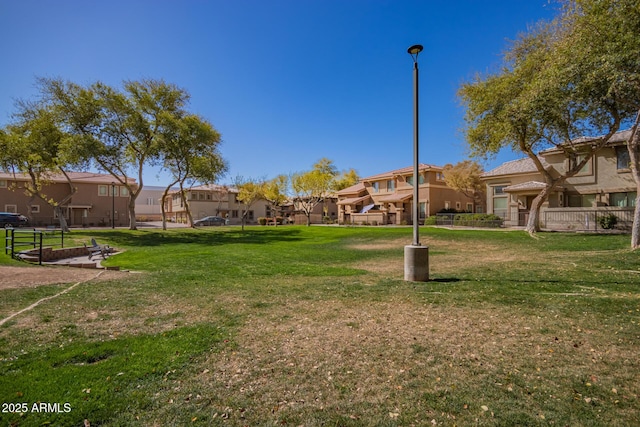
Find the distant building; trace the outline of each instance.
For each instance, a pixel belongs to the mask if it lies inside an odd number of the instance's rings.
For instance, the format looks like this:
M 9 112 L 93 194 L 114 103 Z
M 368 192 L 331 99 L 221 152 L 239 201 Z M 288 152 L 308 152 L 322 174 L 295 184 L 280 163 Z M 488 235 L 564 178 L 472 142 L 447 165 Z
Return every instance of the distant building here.
M 135 207 L 136 211 L 136 219 L 139 221 L 160 221 L 162 218 L 162 206 L 161 204 L 162 196 L 166 188 L 159 186 L 149 186 L 145 185 L 140 192 L 137 198 Z
M 340 223 L 399 224 L 412 224 L 413 182 L 413 166 L 400 169 L 391 171 L 363 178 L 355 185 L 337 192 L 338 200 L 338 219 Z M 447 186 L 444 180 L 443 168 L 435 165 L 419 164 L 419 203 L 420 221 L 444 209 L 454 209 L 460 211 L 477 212 L 473 199 Z
M 78 227 L 115 225 L 120 226 L 130 225 L 128 210 L 129 194 L 126 187 L 115 183 L 113 176 L 106 174 L 83 172 L 68 172 L 75 193 L 68 202 L 61 206 L 68 225 Z M 55 215 L 53 207 L 48 203 L 36 197 L 31 197 L 25 193 L 25 185 L 30 181 L 28 175 L 0 172 L 0 209 L 7 212 L 15 212 L 25 215 L 33 226 L 59 225 L 59 220 Z M 52 174 L 42 189 L 47 198 L 56 201 L 62 201 L 71 191 L 65 177 L 61 174 Z M 130 179 L 129 183 L 135 187 L 135 180 Z
M 241 224 L 243 212 L 245 208 L 244 204 L 237 200 L 238 189 L 231 187 L 213 184 L 207 184 L 193 187 L 185 190 L 192 215 L 194 221 L 209 216 L 219 216 L 228 219 L 230 224 Z M 187 211 L 179 190 L 171 190 L 165 204 L 167 217 L 173 221 L 183 223 L 188 223 Z M 256 224 L 259 217 L 267 217 L 268 203 L 264 200 L 257 200 L 247 211 L 246 224 Z
M 541 208 L 540 219 L 542 228 L 561 230 L 596 230 L 599 216 L 611 214 L 616 215 L 619 221 L 618 228 L 630 227 L 637 195 L 626 144 L 631 131 L 621 131 L 614 135 L 605 147 L 600 150 L 588 162 L 582 170 L 555 189 Z M 517 227 L 526 225 L 533 200 L 546 185 L 542 176 L 530 158 L 507 162 L 482 175 L 482 180 L 486 185 L 487 203 L 488 211 L 504 218 L 504 224 L 508 227 Z M 578 152 L 573 160 L 569 159 L 562 150 L 555 148 L 541 152 L 538 157 L 546 169 L 555 177 L 565 173 L 569 168 L 569 162 L 582 160 L 580 146 L 586 149 L 594 138 L 581 138 L 573 142 L 578 146 Z

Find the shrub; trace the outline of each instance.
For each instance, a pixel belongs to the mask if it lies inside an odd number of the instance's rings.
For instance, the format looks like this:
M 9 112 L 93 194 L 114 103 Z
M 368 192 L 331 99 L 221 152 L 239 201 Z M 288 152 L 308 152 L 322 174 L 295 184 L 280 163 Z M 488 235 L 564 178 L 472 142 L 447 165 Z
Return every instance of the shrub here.
M 267 218 L 263 217 L 259 217 L 258 219 L 258 223 L 263 226 L 266 225 L 267 221 Z
M 424 225 L 436 225 L 436 223 L 437 217 L 434 215 L 427 217 L 424 222 Z
M 598 223 L 601 227 L 603 229 L 609 230 L 614 228 L 617 223 L 617 217 L 614 213 L 609 213 L 609 214 L 599 217 L 597 221 Z
M 500 227 L 502 224 L 502 218 L 494 214 L 458 214 L 454 216 L 453 225 L 460 226 L 490 227 Z

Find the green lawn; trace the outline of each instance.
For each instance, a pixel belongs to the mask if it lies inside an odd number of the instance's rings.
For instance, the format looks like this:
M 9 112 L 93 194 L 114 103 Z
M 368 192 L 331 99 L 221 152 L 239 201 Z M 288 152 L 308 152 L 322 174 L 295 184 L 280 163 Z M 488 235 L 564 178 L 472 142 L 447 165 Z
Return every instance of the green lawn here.
M 38 426 L 43 425 L 81 426 L 86 418 L 93 426 L 233 425 L 296 426 L 518 425 L 635 426 L 640 418 L 640 288 L 640 253 L 628 251 L 628 236 L 547 233 L 534 240 L 522 232 L 422 229 L 422 242 L 430 246 L 430 283 L 403 282 L 403 246 L 411 243 L 411 228 L 352 228 L 287 226 L 207 229 L 74 231 L 71 238 L 83 241 L 91 237 L 125 251 L 104 262 L 131 271 L 114 280 L 85 282 L 0 326 L 0 425 Z M 68 287 L 72 283 L 1 290 L 1 318 Z M 13 414 L 14 404 L 27 404 L 28 411 Z M 7 258 L 0 254 L 0 265 L 22 265 Z

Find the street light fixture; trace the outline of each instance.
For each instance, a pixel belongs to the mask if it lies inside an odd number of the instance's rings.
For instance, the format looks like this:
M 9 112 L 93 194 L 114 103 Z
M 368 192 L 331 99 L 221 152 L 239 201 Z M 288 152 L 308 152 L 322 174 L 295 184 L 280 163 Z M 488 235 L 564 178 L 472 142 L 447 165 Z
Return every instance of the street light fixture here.
M 112 229 L 115 229 L 115 182 L 112 182 L 111 185 L 112 205 L 112 210 L 111 214 L 112 222 Z
M 419 91 L 418 62 L 418 55 L 423 50 L 423 46 L 418 44 L 409 47 L 407 51 L 412 57 L 414 64 L 413 71 L 414 101 L 413 134 L 414 132 L 413 145 L 413 210 L 413 240 L 412 245 L 405 246 L 405 251 L 404 280 L 409 281 L 429 281 L 428 247 L 421 245 L 419 238 L 420 205 L 419 200 L 419 127 L 418 116 L 419 108 L 418 95 Z

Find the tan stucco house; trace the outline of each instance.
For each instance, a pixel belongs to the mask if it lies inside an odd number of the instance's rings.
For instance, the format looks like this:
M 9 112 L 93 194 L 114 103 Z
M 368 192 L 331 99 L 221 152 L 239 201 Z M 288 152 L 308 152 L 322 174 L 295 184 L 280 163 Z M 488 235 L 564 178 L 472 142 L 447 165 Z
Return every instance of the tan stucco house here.
M 372 224 L 412 224 L 413 184 L 413 166 L 362 178 L 356 185 L 337 192 L 338 200 L 338 219 L 340 223 L 355 224 L 365 223 Z M 419 173 L 419 210 L 421 220 L 438 212 L 443 209 L 455 209 L 459 211 L 477 212 L 477 208 L 472 199 L 448 187 L 444 181 L 443 168 L 439 166 L 424 164 L 420 164 L 418 169 Z
M 630 172 L 629 157 L 626 144 L 630 131 L 622 131 L 614 135 L 605 147 L 597 152 L 580 172 L 567 180 L 552 193 L 541 209 L 540 221 L 543 228 L 562 230 L 597 230 L 598 218 L 604 215 L 613 214 L 617 216 L 620 228 L 629 227 L 633 219 L 633 209 L 636 197 L 636 187 Z M 526 158 L 507 162 L 482 175 L 482 179 L 486 185 L 487 203 L 487 210 L 504 218 L 504 225 L 508 227 L 524 226 L 528 218 L 531 202 L 545 185 L 544 180 L 531 159 Z M 570 161 L 561 149 L 554 148 L 540 152 L 538 157 L 545 168 L 554 176 L 558 176 L 568 170 Z M 574 141 L 578 147 L 588 145 L 592 139 L 587 137 Z M 573 161 L 581 160 L 579 150 Z
M 232 187 L 214 184 L 207 184 L 192 187 L 186 190 L 186 196 L 189 202 L 191 212 L 194 220 L 200 219 L 209 216 L 219 216 L 228 219 L 230 225 L 241 224 L 245 205 L 237 200 L 238 190 Z M 168 198 L 165 202 L 167 217 L 176 222 L 186 223 L 188 219 L 186 208 L 178 190 L 174 190 L 169 193 Z M 265 200 L 259 199 L 249 207 L 246 219 L 246 224 L 256 224 L 259 217 L 270 217 L 269 206 Z
M 129 201 L 129 194 L 126 187 L 115 183 L 112 175 L 87 172 L 69 172 L 68 175 L 74 188 L 75 192 L 69 201 L 62 206 L 63 211 L 68 225 L 73 227 L 92 226 L 107 226 L 112 224 L 116 226 L 124 226 L 129 225 L 128 205 Z M 56 217 L 52 206 L 39 198 L 31 197 L 24 192 L 25 184 L 29 182 L 29 177 L 24 174 L 16 174 L 0 172 L 0 211 L 19 213 L 29 218 L 31 225 L 36 226 L 59 225 L 59 221 Z M 69 184 L 63 174 L 52 174 L 42 189 L 47 198 L 56 201 L 62 201 L 70 192 Z M 129 184 L 135 186 L 135 180 L 130 179 Z

